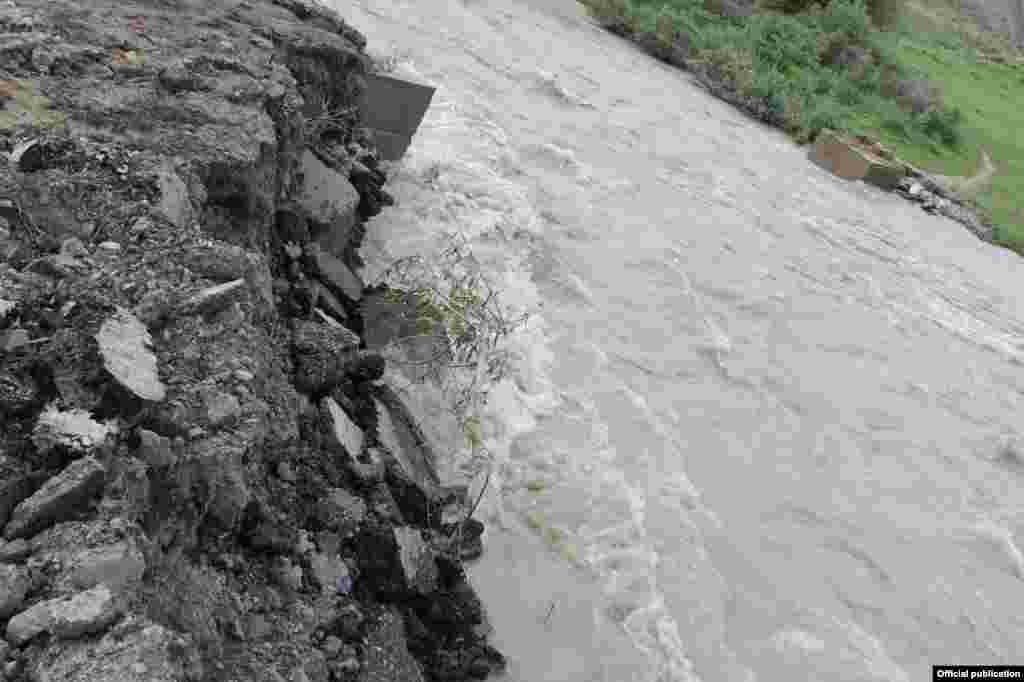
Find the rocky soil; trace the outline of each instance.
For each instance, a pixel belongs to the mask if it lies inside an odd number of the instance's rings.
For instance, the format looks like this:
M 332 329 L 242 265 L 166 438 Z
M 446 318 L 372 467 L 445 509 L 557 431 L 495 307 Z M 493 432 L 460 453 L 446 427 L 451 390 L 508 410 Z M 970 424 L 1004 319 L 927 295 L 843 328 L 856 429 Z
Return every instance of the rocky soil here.
M 482 525 L 469 518 L 467 490 L 445 487 L 401 464 L 438 457 L 389 451 L 377 411 L 401 409 L 379 382 L 385 362 L 364 344 L 365 329 L 358 253 L 364 221 L 391 200 L 355 107 L 369 66 L 364 38 L 339 16 L 305 0 L 129 0 L 1 0 L 0 5 L 0 523 L 0 679 L 56 682 L 210 680 L 298 682 L 482 679 L 505 663 L 488 643 L 486 616 L 463 571 L 463 561 L 479 555 Z

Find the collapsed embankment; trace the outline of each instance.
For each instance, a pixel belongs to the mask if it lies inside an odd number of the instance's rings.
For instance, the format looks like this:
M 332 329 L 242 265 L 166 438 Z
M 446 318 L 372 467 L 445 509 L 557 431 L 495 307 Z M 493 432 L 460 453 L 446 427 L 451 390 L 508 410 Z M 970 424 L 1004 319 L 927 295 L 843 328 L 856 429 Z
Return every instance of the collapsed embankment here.
M 232 680 L 298 682 L 479 679 L 504 665 L 501 655 L 487 644 L 484 610 L 466 580 L 461 561 L 479 553 L 480 524 L 469 519 L 467 494 L 403 467 L 410 454 L 391 452 L 383 444 L 423 440 L 384 438 L 377 414 L 389 410 L 388 424 L 410 429 L 399 401 L 379 384 L 385 361 L 364 344 L 364 287 L 357 274 L 363 221 L 389 202 L 370 142 L 359 126 L 357 103 L 369 65 L 362 36 L 335 14 L 304 0 L 79 2 L 10 0 L 0 5 L 0 330 L 0 611 L 6 642 L 0 642 L 0 678 L 55 681 Z

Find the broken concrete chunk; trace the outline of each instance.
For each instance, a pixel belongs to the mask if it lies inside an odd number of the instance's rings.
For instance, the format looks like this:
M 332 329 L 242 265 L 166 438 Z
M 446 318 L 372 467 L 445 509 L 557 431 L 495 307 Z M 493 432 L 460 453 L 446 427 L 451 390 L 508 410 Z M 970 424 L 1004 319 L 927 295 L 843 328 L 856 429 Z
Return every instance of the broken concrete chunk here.
M 22 566 L 7 564 L 0 564 L 0 620 L 6 619 L 20 610 L 31 588 L 31 581 L 28 571 Z
M 156 357 L 151 350 L 152 340 L 145 325 L 127 310 L 120 310 L 105 321 L 96 337 L 106 368 L 118 382 L 144 400 L 159 401 L 164 399 L 166 390 L 159 378 Z
M 38 635 L 46 632 L 63 639 L 73 639 L 105 629 L 119 617 L 121 611 L 111 590 L 104 584 L 68 598 L 60 598 L 40 602 L 13 617 L 8 623 L 6 631 L 7 640 L 12 644 L 19 646 L 29 641 Z
M 101 463 L 92 457 L 84 457 L 71 463 L 60 473 L 49 480 L 35 493 L 16 507 L 4 533 L 4 537 L 9 540 L 32 535 L 55 523 L 66 520 L 75 514 L 97 494 L 102 490 L 105 482 L 105 470 Z
M 182 306 L 182 312 L 186 314 L 209 314 L 223 309 L 236 300 L 245 289 L 246 283 L 245 279 L 240 278 L 229 282 L 204 289 L 186 301 Z
M 358 193 L 346 176 L 327 167 L 313 152 L 306 150 L 302 158 L 303 189 L 298 202 L 305 212 L 309 220 L 316 224 L 315 233 L 311 236 L 319 241 L 325 250 L 336 255 L 343 253 L 348 244 L 357 219 L 356 213 L 360 198 Z
M 347 452 L 350 457 L 355 458 L 360 454 L 365 442 L 364 432 L 357 426 L 352 421 L 336 401 L 330 397 L 325 397 L 322 401 L 322 407 L 328 419 L 328 424 L 330 431 L 329 435 L 333 436 L 333 441 Z
M 366 79 L 367 86 L 360 101 L 360 108 L 366 127 L 412 136 L 417 130 L 430 104 L 435 91 L 433 87 L 382 74 L 369 74 Z
M 335 292 L 357 303 L 362 297 L 364 285 L 360 278 L 354 273 L 339 259 L 321 249 L 315 244 L 309 244 L 307 248 L 307 253 L 320 280 Z

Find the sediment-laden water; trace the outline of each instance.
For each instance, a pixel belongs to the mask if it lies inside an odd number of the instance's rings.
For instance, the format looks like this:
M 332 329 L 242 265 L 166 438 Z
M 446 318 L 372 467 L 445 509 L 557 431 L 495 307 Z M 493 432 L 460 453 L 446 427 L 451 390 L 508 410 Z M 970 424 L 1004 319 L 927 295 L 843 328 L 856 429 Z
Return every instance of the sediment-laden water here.
M 567 0 L 332 0 L 378 51 L 399 55 L 399 72 L 435 83 L 438 92 L 411 150 L 390 177 L 397 204 L 372 221 L 365 253 L 369 280 L 394 257 L 432 250 L 445 230 L 473 238 L 478 259 L 516 309 L 533 311 L 532 324 L 508 342 L 516 354 L 515 374 L 492 392 L 483 431 L 496 468 L 483 506 L 490 521 L 486 554 L 472 572 L 495 622 L 497 644 L 510 658 L 509 679 L 521 681 L 903 681 L 929 679 L 932 663 L 1019 663 L 1024 660 L 1023 451 L 1017 448 L 1024 381 L 1024 271 L 1019 257 L 978 241 L 961 227 L 868 186 L 837 180 L 806 161 L 806 151 L 705 94 L 686 74 L 665 66 L 594 26 Z M 446 425 L 425 393 L 419 410 L 441 441 Z

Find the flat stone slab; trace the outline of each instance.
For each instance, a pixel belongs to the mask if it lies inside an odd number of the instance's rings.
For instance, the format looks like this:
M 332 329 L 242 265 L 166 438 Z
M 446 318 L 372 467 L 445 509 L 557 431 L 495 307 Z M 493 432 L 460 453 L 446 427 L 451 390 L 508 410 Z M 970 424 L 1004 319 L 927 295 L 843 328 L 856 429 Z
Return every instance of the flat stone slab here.
M 360 199 L 358 192 L 345 176 L 328 167 L 310 151 L 306 150 L 302 156 L 303 190 L 297 201 L 313 224 L 313 237 L 327 252 L 339 256 L 343 253 L 348 244 L 357 221 L 357 210 Z
M 65 520 L 74 514 L 95 495 L 102 490 L 105 480 L 105 470 L 99 461 L 91 457 L 84 457 L 69 464 L 63 471 L 47 481 L 40 489 L 16 507 L 4 532 L 5 539 L 11 540 L 32 535 L 55 523 Z
M 307 250 L 321 281 L 336 292 L 341 294 L 356 303 L 362 298 L 364 285 L 361 279 L 354 273 L 340 260 L 317 246 Z
M 340 444 L 353 459 L 361 453 L 365 440 L 364 433 L 348 416 L 333 398 L 325 397 L 322 401 L 323 408 L 331 420 L 332 433 L 338 444 Z
M 839 177 L 850 180 L 863 180 L 887 190 L 894 189 L 900 179 L 906 175 L 906 170 L 903 165 L 894 160 L 883 158 L 880 150 L 867 150 L 866 145 L 831 130 L 824 130 L 819 134 L 809 157 L 818 165 Z
M 40 602 L 10 619 L 6 631 L 7 640 L 14 645 L 20 646 L 45 631 L 61 639 L 73 639 L 103 630 L 114 622 L 119 616 L 121 612 L 110 589 L 103 584 L 92 589 L 76 594 L 69 598 L 60 598 Z

